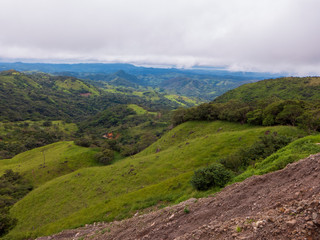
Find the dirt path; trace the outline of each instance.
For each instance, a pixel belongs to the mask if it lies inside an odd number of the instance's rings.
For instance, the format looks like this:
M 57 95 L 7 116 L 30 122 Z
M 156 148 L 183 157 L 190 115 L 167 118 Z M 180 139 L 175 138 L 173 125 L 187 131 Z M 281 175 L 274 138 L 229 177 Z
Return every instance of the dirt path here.
M 199 199 L 191 199 L 178 205 L 135 217 L 119 222 L 93 224 L 82 228 L 64 231 L 54 236 L 38 238 L 38 240 L 91 239 L 97 240 L 112 239 L 148 239 L 152 240 L 173 239 L 179 240 L 190 239 L 254 239 L 320 239 L 320 153 L 289 165 L 283 170 L 261 176 L 254 176 L 242 182 L 228 186 L 214 197 Z

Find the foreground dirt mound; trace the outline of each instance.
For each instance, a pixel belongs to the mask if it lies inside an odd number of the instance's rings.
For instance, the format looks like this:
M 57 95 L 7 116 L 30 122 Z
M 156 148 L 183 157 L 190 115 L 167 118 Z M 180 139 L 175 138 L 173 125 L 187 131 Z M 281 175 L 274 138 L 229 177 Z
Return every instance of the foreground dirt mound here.
M 320 239 L 320 153 L 289 165 L 283 170 L 261 176 L 255 176 L 241 182 L 229 186 L 215 196 L 201 199 L 191 199 L 172 207 L 168 207 L 148 214 L 136 216 L 130 219 L 119 222 L 93 224 L 82 228 L 64 231 L 54 236 L 38 238 L 42 240 L 65 239 L 93 239 L 97 240 L 112 239 L 174 239 L 178 240 L 189 239 L 297 239 Z

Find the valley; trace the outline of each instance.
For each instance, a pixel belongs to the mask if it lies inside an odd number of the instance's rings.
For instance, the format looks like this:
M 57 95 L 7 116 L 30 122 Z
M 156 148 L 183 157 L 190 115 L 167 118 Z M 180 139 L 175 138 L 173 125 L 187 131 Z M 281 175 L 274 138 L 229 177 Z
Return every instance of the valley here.
M 213 199 L 226 191 L 241 182 L 246 183 L 252 176 L 265 174 L 282 169 L 294 162 L 320 152 L 317 116 L 319 105 L 316 98 L 317 91 L 308 91 L 309 95 L 300 99 L 297 95 L 286 95 L 275 90 L 287 78 L 267 80 L 251 83 L 230 91 L 210 102 L 206 102 L 183 95 L 170 95 L 154 89 L 145 89 L 131 85 L 117 85 L 124 80 L 101 82 L 84 81 L 71 76 L 56 76 L 46 73 L 25 73 L 11 70 L 0 73 L 0 84 L 3 100 L 0 129 L 1 146 L 0 174 L 7 174 L 9 170 L 18 173 L 31 187 L 16 198 L 5 191 L 1 196 L 3 202 L 4 220 L 9 225 L 3 225 L 1 239 L 31 239 L 54 234 L 66 229 L 72 229 L 98 222 L 103 222 L 100 226 L 101 236 L 122 239 L 121 235 L 106 223 L 141 216 L 147 217 L 154 211 L 158 213 L 183 206 L 186 212 L 193 209 L 194 204 L 187 199 L 198 199 L 201 203 L 208 197 Z M 319 78 L 297 78 L 286 83 L 286 88 L 308 88 L 311 82 L 314 87 Z M 81 237 L 93 237 L 90 225 Z M 254 95 L 261 86 L 267 85 L 263 94 Z M 121 72 L 122 77 L 138 79 Z M 109 235 L 102 229 L 111 229 Z M 9 184 L 5 178 L 3 184 Z M 92 229 L 98 230 L 95 224 Z

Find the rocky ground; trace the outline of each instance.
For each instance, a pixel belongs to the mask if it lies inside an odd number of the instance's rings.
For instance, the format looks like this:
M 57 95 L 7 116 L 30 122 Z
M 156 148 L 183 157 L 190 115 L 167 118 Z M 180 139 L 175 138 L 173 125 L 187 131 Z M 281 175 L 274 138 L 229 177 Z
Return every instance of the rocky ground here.
M 316 154 L 292 164 L 288 165 L 285 169 L 261 176 L 255 176 L 241 182 L 229 186 L 215 196 L 201 199 L 190 199 L 177 205 L 146 214 L 137 216 L 123 221 L 108 223 L 97 223 L 73 230 L 66 230 L 53 236 L 37 238 L 38 240 L 89 239 L 97 240 L 118 239 L 174 239 L 178 240 L 191 239 L 256 239 L 294 239 L 298 240 L 303 239 L 320 239 L 320 154 Z

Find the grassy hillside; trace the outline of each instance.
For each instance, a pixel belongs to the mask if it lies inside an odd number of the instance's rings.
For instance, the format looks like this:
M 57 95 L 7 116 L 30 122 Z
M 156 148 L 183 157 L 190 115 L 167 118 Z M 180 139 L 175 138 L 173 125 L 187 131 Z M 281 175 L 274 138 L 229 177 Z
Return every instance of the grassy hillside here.
M 253 175 L 261 175 L 270 172 L 278 170 L 284 168 L 288 164 L 293 162 L 304 158 L 310 155 L 310 154 L 314 154 L 320 152 L 320 135 L 315 135 L 313 136 L 308 136 L 297 140 L 273 154 L 262 161 L 257 163 L 253 166 L 249 167 L 245 172 L 235 178 L 234 181 L 241 181 Z
M 34 121 L 26 120 L 28 121 L 8 122 L 0 122 L 0 159 L 6 159 L 11 158 L 17 154 L 34 148 L 44 146 L 56 142 L 64 140 L 69 139 L 76 133 L 78 129 L 76 124 L 72 123 L 66 123 L 60 120 L 54 121 Z
M 8 71 L 0 72 L 0 120 L 14 121 L 29 120 L 37 120 L 50 119 L 54 120 L 63 119 L 75 119 L 79 118 L 85 114 L 92 114 L 97 106 L 88 106 L 89 99 L 81 96 L 82 93 L 99 94 L 98 89 L 77 79 L 68 77 L 57 77 L 39 73 L 28 75 L 12 70 Z
M 232 99 L 235 100 L 240 100 L 246 102 L 250 102 L 255 101 L 259 99 L 265 99 L 273 97 L 285 100 L 320 100 L 320 77 L 305 77 L 301 78 L 297 77 L 287 77 L 285 78 L 271 79 L 243 85 L 235 89 L 231 90 L 215 99 L 215 102 L 227 102 Z
M 73 78 L 66 78 L 68 79 L 57 80 L 55 83 L 59 90 L 60 89 L 68 93 L 77 92 L 81 94 L 89 93 L 95 95 L 100 95 L 99 90 L 94 87 L 91 85 L 87 84 L 80 80 Z
M 204 196 L 218 190 L 214 189 L 203 193 L 196 192 L 189 183 L 194 170 L 198 168 L 218 161 L 222 158 L 232 153 L 236 153 L 240 148 L 252 145 L 259 137 L 264 135 L 266 131 L 276 132 L 280 135 L 297 136 L 304 135 L 303 131 L 288 126 L 266 127 L 259 127 L 216 121 L 214 122 L 188 122 L 178 126 L 144 151 L 134 156 L 116 162 L 111 166 L 85 168 L 54 179 L 43 184 L 26 196 L 11 209 L 11 215 L 18 219 L 18 224 L 9 234 L 6 239 L 21 239 L 27 236 L 36 236 L 53 233 L 65 228 L 71 228 L 95 221 L 109 221 L 130 216 L 138 210 L 155 205 L 159 207 L 171 203 L 175 203 L 194 196 Z M 42 161 L 40 153 L 39 161 Z
M 155 115 L 158 113 L 154 112 L 150 112 L 146 110 L 140 106 L 139 106 L 135 104 L 129 104 L 128 107 L 129 108 L 135 111 L 136 113 L 136 114 L 140 115 L 149 114 Z
M 175 125 L 191 120 L 221 120 L 267 126 L 276 125 L 287 125 L 298 126 L 311 132 L 320 131 L 320 77 L 308 77 L 300 78 L 288 77 L 286 78 L 271 79 L 244 85 L 229 91 L 216 99 L 210 103 L 205 103 L 193 108 L 176 111 L 173 117 L 173 121 Z
M 103 110 L 111 106 L 119 105 L 136 104 L 144 107 L 149 111 L 171 110 L 183 106 L 193 106 L 195 103 L 184 101 L 179 101 L 167 98 L 162 94 L 150 90 L 136 91 L 132 89 L 124 88 L 112 88 L 105 91 L 83 81 L 73 77 L 61 76 L 56 76 L 40 73 L 29 74 L 21 73 L 13 70 L 0 72 L 0 121 L 44 120 L 60 120 L 79 121 L 83 120 L 88 116 L 92 116 Z
M 28 179 L 35 186 L 39 186 L 50 180 L 74 171 L 79 169 L 98 165 L 94 159 L 94 155 L 98 151 L 93 149 L 77 146 L 72 142 L 59 142 L 31 150 L 17 155 L 11 159 L 1 160 L 0 163 L 0 175 L 7 169 L 11 169 L 16 172 L 20 173 Z

